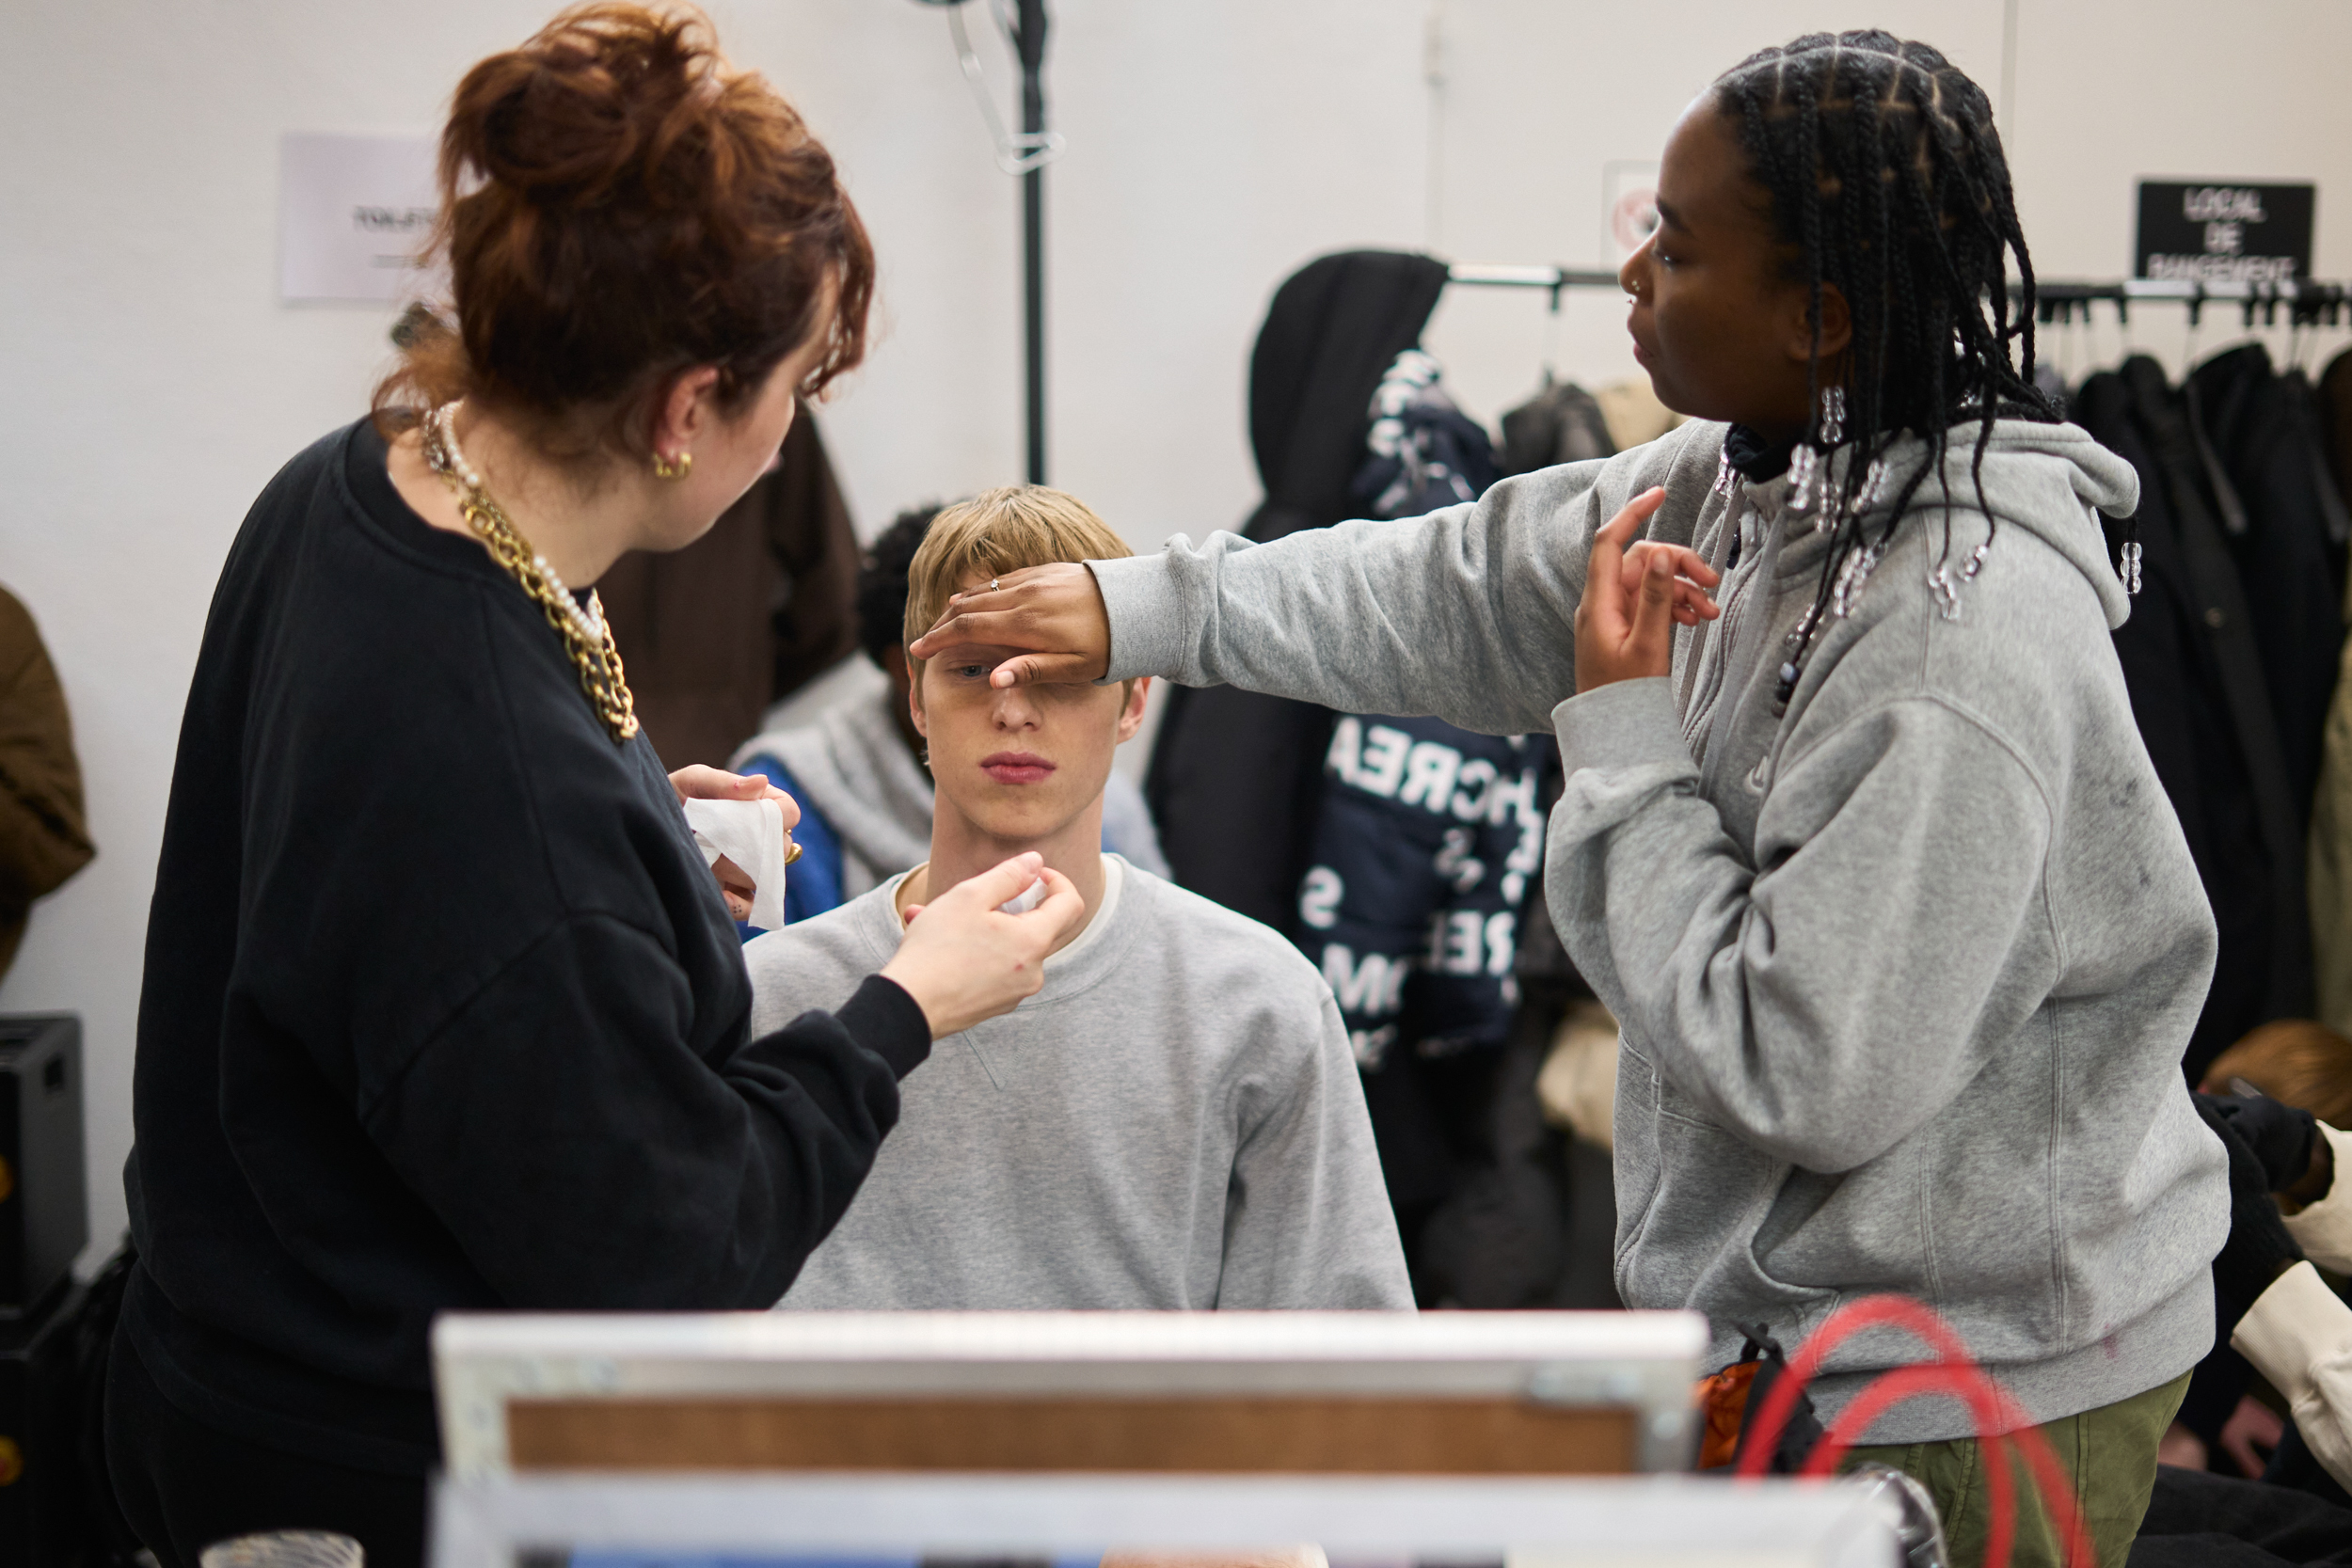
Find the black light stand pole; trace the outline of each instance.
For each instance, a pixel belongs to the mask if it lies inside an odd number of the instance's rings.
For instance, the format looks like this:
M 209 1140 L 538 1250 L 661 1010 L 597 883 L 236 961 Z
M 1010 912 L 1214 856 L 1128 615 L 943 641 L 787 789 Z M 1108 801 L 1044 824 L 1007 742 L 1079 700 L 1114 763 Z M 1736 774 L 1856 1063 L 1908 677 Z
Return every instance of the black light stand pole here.
M 1046 480 L 1045 440 L 1043 236 L 1043 168 L 1033 165 L 1023 176 L 1027 481 L 1041 485 Z M 1044 0 L 1019 0 L 1017 47 L 1022 77 L 1022 148 L 1034 159 L 1043 144 L 1044 103 L 1041 76 L 1048 25 Z

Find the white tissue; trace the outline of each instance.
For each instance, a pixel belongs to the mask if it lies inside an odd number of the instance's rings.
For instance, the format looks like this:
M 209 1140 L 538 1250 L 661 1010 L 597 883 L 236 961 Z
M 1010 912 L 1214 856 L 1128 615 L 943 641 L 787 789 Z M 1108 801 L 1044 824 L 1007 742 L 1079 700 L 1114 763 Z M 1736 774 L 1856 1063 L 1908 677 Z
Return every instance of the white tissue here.
M 1047 895 L 1047 889 L 1044 880 L 1041 878 L 1033 880 L 1024 892 L 998 907 L 1001 912 L 1015 914 L 1024 914 L 1038 907 Z
M 782 812 L 771 800 L 729 800 L 692 799 L 683 802 L 687 820 L 708 865 L 723 854 L 755 881 L 749 925 L 767 931 L 784 927 L 786 834 Z

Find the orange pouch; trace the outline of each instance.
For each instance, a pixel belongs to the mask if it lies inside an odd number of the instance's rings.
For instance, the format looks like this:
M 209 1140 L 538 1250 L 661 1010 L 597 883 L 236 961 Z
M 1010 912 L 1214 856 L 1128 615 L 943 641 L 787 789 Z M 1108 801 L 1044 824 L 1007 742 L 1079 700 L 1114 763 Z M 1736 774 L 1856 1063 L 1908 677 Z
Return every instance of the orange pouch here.
M 1696 1401 L 1704 1420 L 1698 1465 L 1702 1470 L 1731 1465 L 1735 1458 L 1751 1387 L 1762 1360 L 1737 1362 L 1699 1381 L 1695 1387 Z

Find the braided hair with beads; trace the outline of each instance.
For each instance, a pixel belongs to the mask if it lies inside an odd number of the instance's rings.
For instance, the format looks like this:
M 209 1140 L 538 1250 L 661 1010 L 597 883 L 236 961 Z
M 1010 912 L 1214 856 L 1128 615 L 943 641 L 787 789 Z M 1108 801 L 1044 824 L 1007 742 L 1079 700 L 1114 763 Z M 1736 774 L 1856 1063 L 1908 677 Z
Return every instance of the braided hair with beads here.
M 1711 92 L 1769 196 L 1776 236 L 1790 250 L 1794 278 L 1810 284 L 1809 315 L 1817 345 L 1809 370 L 1811 421 L 1801 440 L 1797 466 L 1832 489 L 1830 452 L 1851 442 L 1833 493 L 1820 502 L 1823 524 L 1836 530 L 1814 601 L 1791 636 L 1778 697 L 1784 707 L 1825 610 L 1843 610 L 1931 471 L 1947 489 L 1944 549 L 1932 580 L 1955 613 L 1948 478 L 1944 471 L 1947 436 L 1953 426 L 1978 425 L 1970 468 L 1989 531 L 1998 527 L 1984 500 L 1980 468 L 1996 420 L 2005 417 L 2054 422 L 2063 416 L 2033 384 L 2035 283 L 2009 172 L 1985 93 L 1936 50 L 1880 31 L 1808 35 L 1755 55 L 1718 79 Z M 1841 377 L 1826 386 L 1820 344 L 1823 291 L 1834 285 L 1845 296 L 1852 325 Z M 1906 431 L 1923 439 L 1927 457 L 1903 482 L 1870 540 L 1887 450 Z M 2022 296 L 2013 304 L 2007 276 L 2007 256 L 2014 255 Z M 1979 546 L 1960 574 L 1972 578 L 1985 547 Z

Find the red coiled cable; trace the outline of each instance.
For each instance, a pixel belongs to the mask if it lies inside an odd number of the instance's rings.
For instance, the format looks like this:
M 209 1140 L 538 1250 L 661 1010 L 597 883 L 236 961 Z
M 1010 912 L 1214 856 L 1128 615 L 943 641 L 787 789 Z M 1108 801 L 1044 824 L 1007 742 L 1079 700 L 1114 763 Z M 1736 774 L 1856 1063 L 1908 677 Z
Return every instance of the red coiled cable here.
M 1798 1348 L 1768 1393 L 1736 1468 L 1739 1478 L 1761 1477 L 1802 1391 L 1835 1348 L 1862 1328 L 1890 1326 L 1910 1331 L 1937 1354 L 1936 1362 L 1892 1370 L 1867 1386 L 1836 1418 L 1802 1469 L 1806 1477 L 1825 1477 L 1872 1421 L 1902 1400 L 1937 1393 L 1958 1397 L 1970 1406 L 1979 1433 L 1986 1472 L 1988 1520 L 1985 1568 L 2008 1568 L 2015 1537 L 2015 1505 L 2009 1462 L 2009 1445 L 2018 1446 L 2058 1527 L 2071 1568 L 2096 1568 L 2096 1558 L 2074 1501 L 2073 1487 L 2045 1438 L 2024 1411 L 1974 1360 L 1950 1324 L 1929 1307 L 1904 1297 L 1887 1294 L 1867 1297 L 1838 1308 Z

